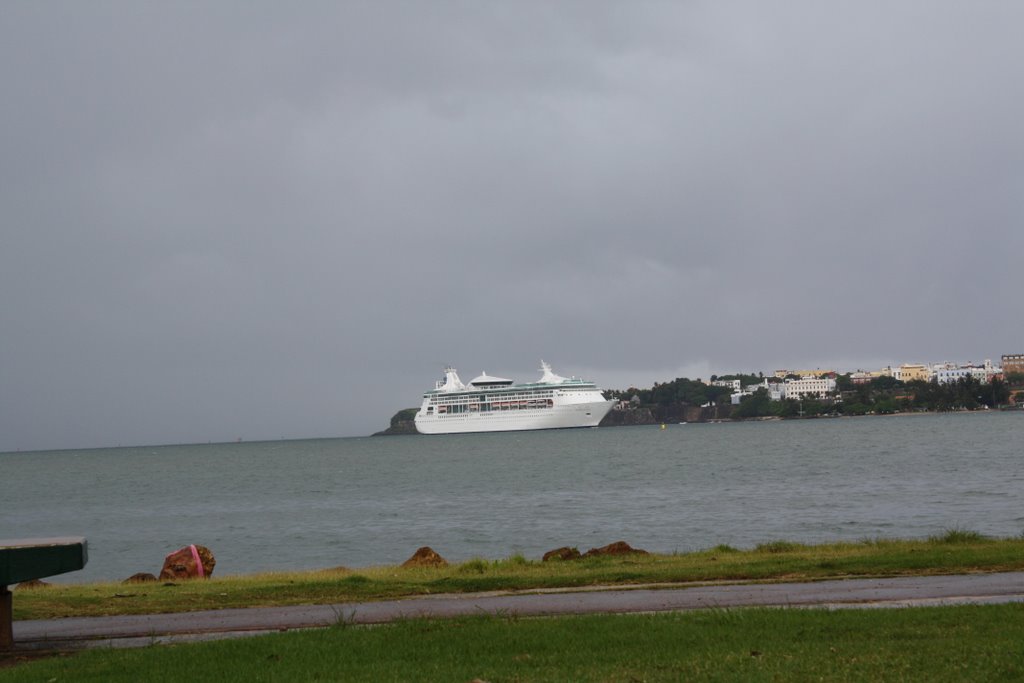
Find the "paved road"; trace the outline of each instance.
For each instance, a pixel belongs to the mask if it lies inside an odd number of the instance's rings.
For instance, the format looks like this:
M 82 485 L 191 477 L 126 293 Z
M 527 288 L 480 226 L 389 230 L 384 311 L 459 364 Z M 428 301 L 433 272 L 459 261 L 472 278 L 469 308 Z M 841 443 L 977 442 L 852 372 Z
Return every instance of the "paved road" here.
M 1024 572 L 971 575 L 837 580 L 800 583 L 732 584 L 691 585 L 687 587 L 548 591 L 430 596 L 388 601 L 326 605 L 214 610 L 188 613 L 18 621 L 14 623 L 15 649 L 81 648 L 99 645 L 121 647 L 249 635 L 256 633 L 329 626 L 342 621 L 355 624 L 375 624 L 408 617 L 450 617 L 475 614 L 542 616 L 577 614 L 678 611 L 708 608 L 762 606 L 883 607 L 918 605 L 1008 602 L 1024 602 Z

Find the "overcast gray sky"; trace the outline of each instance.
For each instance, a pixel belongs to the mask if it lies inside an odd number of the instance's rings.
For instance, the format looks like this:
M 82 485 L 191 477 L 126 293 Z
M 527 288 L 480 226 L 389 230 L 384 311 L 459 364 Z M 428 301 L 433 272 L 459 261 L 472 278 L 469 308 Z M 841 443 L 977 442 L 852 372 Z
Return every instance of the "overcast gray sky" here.
M 532 380 L 542 357 L 560 374 L 586 376 L 608 389 L 650 385 L 658 380 L 790 367 L 871 368 L 889 363 L 981 360 L 1024 351 L 1021 262 L 1024 254 L 1024 2 L 476 2 L 8 2 L 0 9 L 0 450 L 358 435 L 384 428 L 395 410 L 415 405 L 449 362 L 468 380 L 481 371 Z

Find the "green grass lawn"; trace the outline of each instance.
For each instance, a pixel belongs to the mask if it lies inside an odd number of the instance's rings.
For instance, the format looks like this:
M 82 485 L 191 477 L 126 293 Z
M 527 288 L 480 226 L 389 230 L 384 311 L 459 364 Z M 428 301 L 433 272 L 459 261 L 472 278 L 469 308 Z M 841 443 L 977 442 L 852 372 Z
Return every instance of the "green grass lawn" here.
M 327 629 L 186 645 L 158 646 L 132 650 L 95 650 L 71 656 L 36 661 L 0 670 L 0 683 L 19 681 L 169 681 L 468 681 L 797 681 L 1019 681 L 1024 679 L 1024 605 L 1003 605 L 833 611 L 784 609 L 713 610 L 675 614 L 596 616 L 531 619 L 484 617 L 438 621 L 414 620 L 373 627 L 338 626 Z
M 76 616 L 154 613 L 239 607 L 334 603 L 445 593 L 659 583 L 676 584 L 699 581 L 806 580 L 853 576 L 888 576 L 1024 570 L 1024 538 L 989 539 L 972 532 L 954 530 L 935 538 L 916 540 L 866 540 L 862 542 L 806 545 L 776 540 L 745 551 L 722 546 L 698 552 L 663 555 L 632 555 L 546 563 L 517 556 L 502 560 L 477 559 L 443 568 L 380 567 L 242 576 L 216 576 L 210 579 L 146 584 L 56 584 L 42 589 L 16 590 L 13 605 L 15 620 Z

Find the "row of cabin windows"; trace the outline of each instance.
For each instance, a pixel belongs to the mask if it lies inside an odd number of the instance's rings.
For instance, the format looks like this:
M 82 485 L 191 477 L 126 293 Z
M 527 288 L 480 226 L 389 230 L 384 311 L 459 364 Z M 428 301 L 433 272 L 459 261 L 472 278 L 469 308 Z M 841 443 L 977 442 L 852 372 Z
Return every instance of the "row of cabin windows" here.
M 532 399 L 521 401 L 505 401 L 479 404 L 439 406 L 436 413 L 440 416 L 455 415 L 467 413 L 530 410 L 545 409 L 553 407 L 553 401 L 549 399 Z M 433 406 L 428 406 L 428 413 L 433 412 Z
M 553 392 L 534 392 L 530 393 L 521 393 L 495 394 L 467 397 L 465 396 L 439 396 L 431 398 L 431 404 L 439 405 L 462 404 L 467 404 L 468 399 L 469 404 L 477 404 L 512 401 L 528 401 L 538 399 L 549 399 L 554 395 Z

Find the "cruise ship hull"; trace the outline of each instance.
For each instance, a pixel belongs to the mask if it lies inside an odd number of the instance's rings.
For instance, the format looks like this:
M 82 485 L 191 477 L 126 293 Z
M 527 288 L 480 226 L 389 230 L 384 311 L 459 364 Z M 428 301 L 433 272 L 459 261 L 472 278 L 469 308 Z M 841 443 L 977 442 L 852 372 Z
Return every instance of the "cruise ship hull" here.
M 598 425 L 611 408 L 615 401 L 601 400 L 582 403 L 557 404 L 552 407 L 538 410 L 474 412 L 442 416 L 426 416 L 418 414 L 415 419 L 415 426 L 421 434 L 441 434 L 512 431 L 593 427 Z
M 511 380 L 482 373 L 467 385 L 463 384 L 454 368 L 446 367 L 444 380 L 438 381 L 435 389 L 424 394 L 422 404 L 414 419 L 417 430 L 423 434 L 472 433 L 592 427 L 597 426 L 611 408 L 615 401 L 606 400 L 600 389 L 592 382 L 576 378 L 564 378 L 553 373 L 549 364 L 541 361 L 543 375 L 538 381 L 516 384 Z

